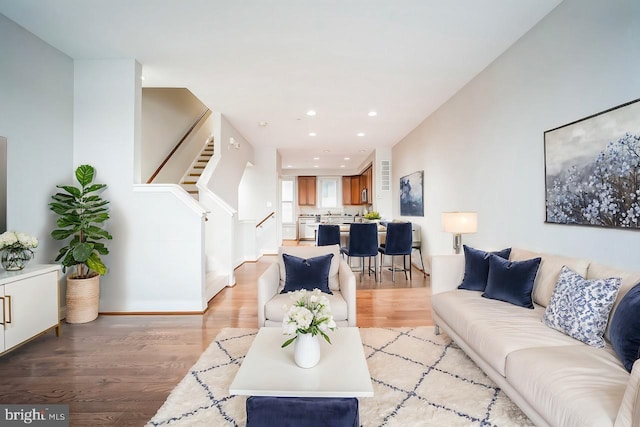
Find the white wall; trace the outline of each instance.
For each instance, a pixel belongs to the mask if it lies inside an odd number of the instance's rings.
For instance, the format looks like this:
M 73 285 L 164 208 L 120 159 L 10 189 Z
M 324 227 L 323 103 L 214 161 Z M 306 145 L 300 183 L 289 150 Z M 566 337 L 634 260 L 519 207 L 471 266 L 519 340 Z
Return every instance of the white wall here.
M 232 125 L 222 114 L 214 113 L 216 137 L 214 153 L 216 160 L 211 178 L 208 182 L 207 187 L 234 209 L 238 210 L 238 187 L 247 164 L 254 161 L 254 151 L 253 147 Z M 229 143 L 231 137 L 239 144 L 239 148 L 235 149 Z M 205 172 L 202 176 L 206 176 Z
M 184 135 L 207 108 L 189 90 L 182 88 L 142 88 L 142 121 L 141 166 L 143 183 L 150 177 L 165 159 Z M 204 145 L 207 137 L 212 134 L 213 126 L 213 120 L 210 115 L 207 123 L 202 122 L 194 131 L 191 138 L 185 141 L 153 181 L 155 183 L 178 183 Z
M 275 253 L 280 243 L 278 236 L 278 228 L 276 224 L 281 222 L 281 210 L 278 201 L 279 182 L 277 172 L 277 150 L 272 147 L 255 147 L 254 152 L 254 163 L 247 167 L 239 185 L 238 192 L 239 203 L 238 216 L 240 220 L 253 220 L 254 227 L 253 234 L 256 240 L 256 255 L 259 256 L 265 253 Z M 256 224 L 272 212 L 275 212 L 277 217 L 267 220 L 259 230 L 254 229 Z
M 399 213 L 397 183 L 400 177 L 417 170 L 425 170 L 425 217 L 418 220 L 422 224 L 424 248 L 431 254 L 451 252 L 451 235 L 440 231 L 440 212 L 454 210 L 477 210 L 479 214 L 479 233 L 462 237 L 464 242 L 483 248 L 517 246 L 553 253 L 585 257 L 616 266 L 640 270 L 637 257 L 640 247 L 640 234 L 631 231 L 545 224 L 543 132 L 634 99 L 640 95 L 640 3 L 636 0 L 617 0 L 606 2 L 594 0 L 565 0 L 549 15 L 437 111 L 393 148 L 393 164 L 394 216 Z
M 103 195 L 110 203 L 111 218 L 106 225 L 113 237 L 107 244 L 111 253 L 103 259 L 109 271 L 101 280 L 100 310 L 104 312 L 167 311 L 199 311 L 206 307 L 204 296 L 204 267 L 203 210 L 197 208 L 183 190 L 172 187 L 165 189 L 151 186 L 147 189 L 136 187 L 134 192 L 135 170 L 134 154 L 140 143 L 140 112 L 141 108 L 140 65 L 133 60 L 83 60 L 75 62 L 74 128 L 74 165 L 86 163 L 94 165 L 97 171 L 96 181 L 109 185 Z
M 35 252 L 35 263 L 50 263 L 56 256 L 60 244 L 49 237 L 51 231 L 55 226 L 55 216 L 48 208 L 51 195 L 57 191 L 54 185 L 67 182 L 73 170 L 73 63 L 71 59 L 5 17 L 0 15 L 0 89 L 0 135 L 7 137 L 7 228 L 35 235 L 41 243 Z

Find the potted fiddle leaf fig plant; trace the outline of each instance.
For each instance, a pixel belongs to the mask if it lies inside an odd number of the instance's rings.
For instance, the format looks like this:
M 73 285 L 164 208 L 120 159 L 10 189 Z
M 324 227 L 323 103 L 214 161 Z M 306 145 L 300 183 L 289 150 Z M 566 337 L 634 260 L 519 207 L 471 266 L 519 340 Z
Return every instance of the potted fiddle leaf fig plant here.
M 66 245 L 61 248 L 55 261 L 62 264 L 64 273 L 68 269 L 66 301 L 67 310 L 66 319 L 67 323 L 87 323 L 97 318 L 99 307 L 99 278 L 108 271 L 100 256 L 110 253 L 102 240 L 113 238 L 103 227 L 105 222 L 109 217 L 108 207 L 109 201 L 103 199 L 100 194 L 106 188 L 106 184 L 94 184 L 95 168 L 90 165 L 79 165 L 75 171 L 75 177 L 80 187 L 65 184 L 57 186 L 61 191 L 52 196 L 53 201 L 49 205 L 51 210 L 58 215 L 57 226 L 50 234 L 54 240 L 67 240 Z

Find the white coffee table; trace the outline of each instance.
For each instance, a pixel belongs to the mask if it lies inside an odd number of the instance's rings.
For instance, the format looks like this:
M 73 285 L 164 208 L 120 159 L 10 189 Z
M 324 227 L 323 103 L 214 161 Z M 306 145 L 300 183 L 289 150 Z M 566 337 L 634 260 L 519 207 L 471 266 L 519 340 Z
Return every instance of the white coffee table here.
M 339 328 L 328 333 L 333 344 L 329 344 L 320 336 L 321 355 L 319 364 L 309 369 L 300 368 L 295 364 L 293 356 L 293 343 L 284 349 L 280 346 L 287 338 L 279 327 L 265 327 L 260 329 L 229 389 L 230 395 L 293 397 L 335 397 L 344 398 L 373 396 L 373 389 L 359 331 L 356 327 Z

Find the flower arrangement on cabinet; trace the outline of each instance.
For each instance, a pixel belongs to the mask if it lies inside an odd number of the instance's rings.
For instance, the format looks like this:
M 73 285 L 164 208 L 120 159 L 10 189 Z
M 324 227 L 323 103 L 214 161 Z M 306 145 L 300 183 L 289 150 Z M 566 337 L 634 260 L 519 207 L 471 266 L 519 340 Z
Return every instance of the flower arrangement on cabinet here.
M 2 253 L 0 260 L 4 269 L 8 271 L 22 270 L 25 266 L 34 256 L 33 250 L 38 246 L 39 242 L 35 237 L 24 233 L 12 231 L 6 231 L 0 235 L 0 249 Z
M 283 319 L 283 335 L 297 334 L 283 343 L 281 347 L 286 347 L 296 340 L 299 334 L 310 334 L 313 336 L 320 334 L 331 345 L 330 337 L 326 334 L 330 330 L 335 330 L 336 325 L 331 312 L 329 301 L 318 288 L 310 291 L 304 289 L 290 293 L 290 297 L 294 302 L 289 308 Z

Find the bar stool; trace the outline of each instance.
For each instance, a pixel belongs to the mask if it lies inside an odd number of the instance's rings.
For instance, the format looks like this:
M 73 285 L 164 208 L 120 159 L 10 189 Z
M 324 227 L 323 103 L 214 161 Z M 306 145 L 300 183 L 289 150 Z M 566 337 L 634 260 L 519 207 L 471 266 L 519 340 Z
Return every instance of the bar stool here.
M 414 250 L 418 250 L 422 267 L 423 275 L 425 277 L 427 276 L 426 272 L 422 254 L 421 251 L 421 241 L 415 241 L 413 242 L 412 243 L 412 249 Z
M 409 271 L 409 280 L 412 280 L 411 269 L 411 264 L 410 257 L 412 250 L 412 224 L 409 222 L 400 223 L 392 222 L 387 224 L 386 243 L 379 246 L 378 251 L 383 255 L 390 255 L 392 258 L 391 272 L 392 270 L 392 281 L 395 282 L 395 270 L 394 260 L 395 256 L 400 255 L 403 257 L 403 270 L 405 274 L 405 280 L 407 277 L 407 270 Z M 409 255 L 409 265 L 408 270 L 406 264 L 406 259 Z M 381 266 L 383 263 L 381 260 Z
M 378 244 L 378 223 L 350 223 L 348 247 L 341 247 L 341 253 L 347 255 L 349 266 L 351 257 L 356 257 L 361 258 L 362 268 L 360 279 L 361 281 L 364 274 L 365 264 L 364 262 L 365 258 L 369 258 L 369 276 L 370 272 L 371 257 L 374 257 L 374 277 L 377 282 L 377 266 Z
M 420 258 L 423 273 L 423 277 L 426 277 L 427 275 L 421 250 L 422 243 L 421 240 L 421 232 L 419 224 L 412 223 L 412 232 L 413 236 L 412 241 L 412 250 L 418 250 Z
M 320 224 L 318 227 L 317 240 L 317 246 L 326 246 L 331 245 L 340 244 L 340 229 L 339 225 Z

